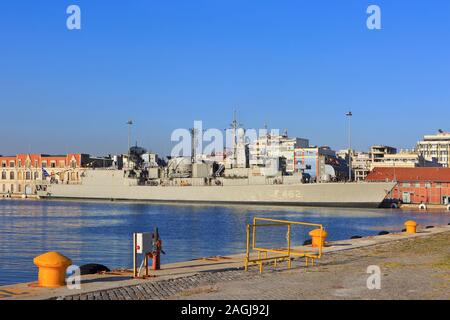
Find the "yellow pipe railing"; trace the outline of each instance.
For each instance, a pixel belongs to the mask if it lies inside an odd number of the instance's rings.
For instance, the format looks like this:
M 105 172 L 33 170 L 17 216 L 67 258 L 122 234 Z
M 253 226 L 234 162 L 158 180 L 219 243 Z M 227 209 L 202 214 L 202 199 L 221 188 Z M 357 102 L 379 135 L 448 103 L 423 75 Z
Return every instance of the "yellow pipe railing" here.
M 253 220 L 253 224 L 247 224 L 246 247 L 245 269 L 247 272 L 249 263 L 259 264 L 261 274 L 263 269 L 263 262 L 273 260 L 275 268 L 277 266 L 277 262 L 280 261 L 288 260 L 288 268 L 291 268 L 291 261 L 293 256 L 301 257 L 305 257 L 306 261 L 306 265 L 307 267 L 310 258 L 312 267 L 315 259 L 320 259 L 323 253 L 323 247 L 320 245 L 317 253 L 312 252 L 308 252 L 304 250 L 300 251 L 296 251 L 291 248 L 292 243 L 291 238 L 292 233 L 291 226 L 296 225 L 312 227 L 316 227 L 320 229 L 322 234 L 324 231 L 323 225 L 314 223 L 283 220 L 267 218 L 261 218 L 255 217 Z M 273 227 L 276 226 L 287 227 L 286 240 L 286 248 L 265 248 L 256 246 L 257 239 L 256 235 L 258 227 Z M 257 251 L 258 255 L 257 259 L 250 259 L 251 251 Z M 269 256 L 269 253 L 280 254 L 275 256 Z M 258 221 L 268 222 L 270 223 L 258 223 Z M 261 253 L 265 254 L 264 258 L 261 257 Z M 250 237 L 252 243 L 250 244 Z

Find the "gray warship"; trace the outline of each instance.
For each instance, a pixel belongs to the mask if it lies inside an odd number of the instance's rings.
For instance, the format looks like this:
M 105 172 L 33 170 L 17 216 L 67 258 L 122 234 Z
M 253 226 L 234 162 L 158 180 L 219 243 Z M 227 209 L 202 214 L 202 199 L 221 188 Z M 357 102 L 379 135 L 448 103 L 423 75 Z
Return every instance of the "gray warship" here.
M 40 198 L 49 199 L 79 199 L 129 201 L 144 201 L 166 203 L 238 204 L 243 205 L 266 205 L 340 207 L 353 207 L 378 208 L 396 184 L 392 182 L 342 182 L 324 181 L 311 183 L 308 176 L 300 174 L 284 175 L 280 172 L 271 175 L 260 171 L 255 173 L 253 168 L 231 168 L 227 169 L 215 163 L 199 162 L 194 163 L 188 158 L 175 158 L 170 160 L 168 165 L 145 167 L 142 163 L 142 154 L 145 150 L 133 146 L 126 163 L 134 163 L 131 167 L 127 165 L 120 169 L 116 167 L 106 168 L 86 168 L 81 171 L 80 181 L 75 183 L 63 182 L 55 183 L 47 182 L 38 186 L 37 193 Z

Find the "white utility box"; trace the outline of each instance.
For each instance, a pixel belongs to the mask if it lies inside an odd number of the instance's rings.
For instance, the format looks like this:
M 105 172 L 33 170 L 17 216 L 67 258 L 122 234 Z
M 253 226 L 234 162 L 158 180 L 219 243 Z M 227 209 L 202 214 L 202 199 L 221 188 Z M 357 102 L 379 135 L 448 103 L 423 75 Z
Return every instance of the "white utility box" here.
M 136 253 L 139 254 L 143 254 L 148 253 L 152 251 L 152 234 L 151 232 L 147 232 L 145 233 L 137 233 L 135 234 L 136 244 Z

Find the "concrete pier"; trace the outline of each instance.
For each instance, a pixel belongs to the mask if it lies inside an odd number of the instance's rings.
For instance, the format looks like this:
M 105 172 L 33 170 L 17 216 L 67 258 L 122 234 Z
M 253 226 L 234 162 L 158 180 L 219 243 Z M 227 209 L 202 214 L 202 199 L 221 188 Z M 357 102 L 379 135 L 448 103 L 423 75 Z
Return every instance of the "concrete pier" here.
M 317 260 L 314 267 L 305 267 L 304 259 L 295 259 L 292 264 L 292 269 L 287 269 L 287 263 L 281 263 L 275 270 L 272 265 L 266 266 L 263 274 L 259 274 L 259 267 L 250 267 L 249 272 L 244 272 L 244 254 L 221 257 L 214 257 L 163 265 L 162 270 L 150 272 L 155 276 L 147 279 L 131 279 L 131 271 L 125 271 L 83 276 L 80 290 L 70 290 L 65 287 L 53 289 L 38 288 L 35 283 L 24 283 L 0 287 L 0 299 L 58 299 L 81 300 L 189 299 L 426 299 L 431 298 L 446 299 L 450 298 L 449 284 L 450 252 L 448 245 L 450 238 L 450 226 L 446 225 L 427 229 L 419 229 L 417 234 L 409 234 L 402 232 L 350 240 L 344 240 L 327 243 L 322 259 Z M 379 265 L 382 275 L 381 290 L 369 290 L 366 285 L 368 265 Z

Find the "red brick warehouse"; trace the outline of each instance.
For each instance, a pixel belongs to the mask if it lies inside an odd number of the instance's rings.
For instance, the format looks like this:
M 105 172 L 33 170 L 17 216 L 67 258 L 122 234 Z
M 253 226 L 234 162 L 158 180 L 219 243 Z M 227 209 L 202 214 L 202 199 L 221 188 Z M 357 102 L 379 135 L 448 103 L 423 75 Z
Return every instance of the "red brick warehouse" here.
M 391 168 L 381 167 L 375 169 L 367 175 L 366 181 L 374 182 L 385 181 L 397 181 L 398 183 L 392 191 L 386 198 L 396 199 L 405 203 L 409 203 L 418 204 L 422 203 L 429 204 L 450 204 L 450 168 L 423 167 L 409 168 Z

